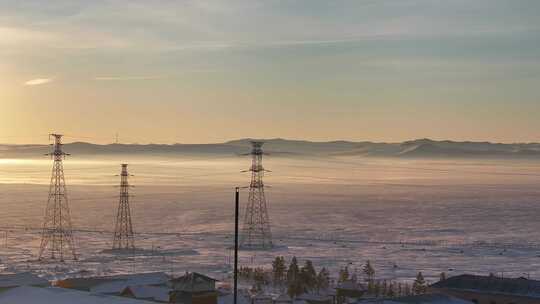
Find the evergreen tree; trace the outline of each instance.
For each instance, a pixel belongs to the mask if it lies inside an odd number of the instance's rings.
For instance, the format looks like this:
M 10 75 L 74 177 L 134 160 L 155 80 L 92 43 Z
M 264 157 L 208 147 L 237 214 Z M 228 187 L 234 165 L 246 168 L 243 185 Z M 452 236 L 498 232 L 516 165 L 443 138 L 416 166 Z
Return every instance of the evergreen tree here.
M 443 281 L 447 279 L 446 273 L 445 272 L 441 272 L 440 277 L 440 281 Z
M 363 271 L 366 276 L 366 278 L 368 282 L 373 281 L 375 273 L 375 271 L 371 264 L 369 260 L 368 260 L 364 266 L 363 269 Z
M 262 290 L 260 285 L 258 284 L 253 284 L 250 290 L 251 293 L 253 294 L 257 294 L 261 292 Z
M 267 276 L 263 268 L 258 267 L 253 270 L 253 279 L 255 283 L 261 286 L 266 285 L 268 284 Z
M 422 294 L 426 292 L 427 288 L 426 282 L 421 272 L 419 272 L 413 284 L 412 290 L 413 294 L 417 295 Z
M 285 262 L 285 258 L 283 256 L 279 256 L 275 258 L 275 259 L 272 263 L 272 271 L 273 281 L 274 285 L 282 285 L 285 278 L 285 277 L 287 270 Z
M 376 281 L 374 284 L 374 294 L 376 298 L 380 297 L 381 291 L 381 285 L 379 281 Z
M 368 281 L 367 288 L 367 290 L 368 294 L 372 295 L 375 294 L 375 285 L 373 281 Z
M 301 283 L 300 272 L 298 265 L 298 263 L 296 257 L 293 257 L 291 263 L 287 272 L 287 289 L 288 295 L 292 298 L 302 294 L 303 292 L 303 287 Z
M 348 266 L 341 268 L 339 275 L 339 282 L 344 282 L 348 280 L 349 280 L 349 275 Z
M 350 279 L 352 281 L 356 283 L 358 280 L 358 279 L 357 275 L 356 270 L 352 275 Z
M 300 271 L 298 265 L 297 258 L 295 257 L 293 257 L 290 265 L 287 272 L 287 280 L 288 282 L 297 281 L 298 279 L 299 273 Z
M 330 274 L 327 269 L 323 267 L 317 276 L 317 291 L 320 292 L 321 290 L 325 290 L 329 288 L 330 284 Z
M 314 290 L 317 284 L 317 274 L 311 261 L 307 259 L 304 265 L 301 269 L 300 272 L 301 284 L 305 292 L 306 291 L 310 291 Z
M 381 294 L 384 296 L 386 296 L 388 291 L 388 284 L 386 279 L 384 280 L 383 281 L 383 282 L 381 286 Z
M 245 279 L 250 280 L 253 278 L 253 269 L 249 267 L 241 267 L 239 271 L 239 275 Z
M 411 288 L 409 283 L 406 283 L 405 286 L 405 296 L 409 296 L 413 294 L 412 293 Z
M 386 296 L 391 298 L 396 297 L 396 289 L 395 284 L 394 282 L 390 282 L 390 284 L 388 286 Z

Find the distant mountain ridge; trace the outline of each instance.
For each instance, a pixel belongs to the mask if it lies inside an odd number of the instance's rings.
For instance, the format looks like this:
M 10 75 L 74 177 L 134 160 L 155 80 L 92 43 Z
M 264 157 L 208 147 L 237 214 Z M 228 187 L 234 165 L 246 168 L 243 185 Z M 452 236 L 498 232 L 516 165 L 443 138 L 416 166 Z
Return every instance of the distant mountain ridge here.
M 462 142 L 445 140 L 439 141 L 428 139 L 420 139 L 398 143 L 388 143 L 340 141 L 319 142 L 276 138 L 272 139 L 260 140 L 265 142 L 264 148 L 268 153 L 278 156 L 308 155 L 319 156 L 353 156 L 376 157 L 425 158 L 465 158 L 482 157 L 505 158 L 540 158 L 540 143 L 522 143 L 508 144 L 484 142 L 474 142 L 466 141 Z M 65 151 L 77 155 L 109 155 L 132 154 L 170 156 L 179 155 L 234 155 L 249 152 L 251 139 L 240 139 L 222 143 L 204 144 L 110 144 L 101 145 L 83 142 L 66 143 L 64 147 Z M 50 148 L 48 145 L 0 145 L 0 158 L 28 158 L 39 157 L 49 152 Z

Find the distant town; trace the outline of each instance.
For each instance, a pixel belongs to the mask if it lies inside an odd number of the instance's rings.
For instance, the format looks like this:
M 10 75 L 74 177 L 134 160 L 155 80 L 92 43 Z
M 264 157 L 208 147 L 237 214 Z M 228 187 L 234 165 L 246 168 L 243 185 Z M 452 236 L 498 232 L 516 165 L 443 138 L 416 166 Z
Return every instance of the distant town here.
M 490 274 L 485 276 L 471 275 L 461 275 L 449 277 L 442 273 L 439 281 L 429 284 L 425 280 L 420 271 L 412 284 L 377 279 L 377 273 L 368 260 L 360 273 L 351 272 L 346 266 L 337 274 L 331 274 L 324 268 L 317 269 L 309 260 L 302 262 L 294 258 L 290 261 L 285 261 L 283 257 L 276 257 L 271 269 L 242 267 L 239 272 L 241 287 L 238 292 L 236 303 L 243 304 L 360 304 L 364 303 L 387 304 L 464 304 L 468 303 L 485 304 L 522 304 L 540 303 L 540 281 L 523 278 L 505 278 Z M 160 272 L 105 276 L 78 277 L 49 281 L 28 272 L 0 275 L 0 303 L 100 303 L 104 304 L 169 303 L 200 304 L 233 304 L 234 300 L 231 280 L 217 280 L 206 275 L 194 272 L 175 277 Z

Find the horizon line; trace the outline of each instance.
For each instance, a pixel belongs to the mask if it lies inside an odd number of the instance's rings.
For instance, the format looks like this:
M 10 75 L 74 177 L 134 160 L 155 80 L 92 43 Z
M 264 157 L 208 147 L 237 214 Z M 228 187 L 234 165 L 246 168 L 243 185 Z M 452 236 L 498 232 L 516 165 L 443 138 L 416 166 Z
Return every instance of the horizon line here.
M 152 142 L 142 143 L 135 141 L 101 143 L 79 140 L 64 142 L 64 144 L 74 144 L 78 143 L 104 146 L 109 145 L 139 145 L 143 146 L 154 145 L 170 146 L 177 145 L 208 145 L 227 144 L 235 142 L 254 140 L 266 142 L 281 140 L 283 141 L 315 143 L 336 143 L 340 142 L 347 143 L 361 143 L 384 144 L 401 144 L 409 142 L 422 141 L 441 142 L 464 143 L 474 143 L 499 144 L 509 145 L 530 144 L 540 144 L 540 141 L 533 141 L 521 142 L 517 141 L 511 142 L 480 140 L 467 140 L 445 139 L 435 139 L 426 137 L 397 141 L 383 141 L 361 140 L 348 140 L 344 139 L 322 140 L 314 140 L 278 137 L 268 138 L 245 137 L 245 138 L 232 139 L 219 142 L 181 143 L 183 142 L 166 143 Z M 0 145 L 9 146 L 44 146 L 51 145 L 48 143 L 10 143 L 0 142 Z

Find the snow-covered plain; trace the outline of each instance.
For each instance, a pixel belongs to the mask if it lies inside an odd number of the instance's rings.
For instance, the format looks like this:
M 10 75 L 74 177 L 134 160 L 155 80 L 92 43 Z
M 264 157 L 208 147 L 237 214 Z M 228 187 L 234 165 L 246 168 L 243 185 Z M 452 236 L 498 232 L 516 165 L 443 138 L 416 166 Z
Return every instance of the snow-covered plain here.
M 266 168 L 272 170 L 266 177 L 269 207 L 275 241 L 279 246 L 271 251 L 241 252 L 241 265 L 269 265 L 272 258 L 278 255 L 312 260 L 317 267 L 328 266 L 334 271 L 347 264 L 353 272 L 369 259 L 375 264 L 378 278 L 410 280 L 420 270 L 433 282 L 443 270 L 449 274 L 503 272 L 505 276 L 527 276 L 540 279 L 540 162 L 512 160 L 414 160 L 349 157 L 333 158 L 271 156 L 265 159 Z M 47 196 L 51 160 L 0 160 L 0 263 L 8 271 L 29 269 L 41 272 L 51 278 L 79 275 L 159 271 L 181 274 L 185 271 L 200 271 L 223 279 L 230 271 L 233 222 L 233 187 L 249 184 L 249 174 L 239 172 L 249 166 L 249 159 L 241 157 L 215 157 L 136 158 L 129 156 L 113 159 L 69 157 L 64 164 L 80 260 L 63 264 L 40 263 L 36 261 L 40 237 L 39 232 Z M 114 218 L 116 210 L 118 174 L 121 162 L 128 162 L 133 186 L 132 212 L 134 226 L 137 233 L 136 246 L 145 250 L 132 254 L 116 255 L 103 251 L 111 247 Z M 247 192 L 242 192 L 242 204 L 247 197 Z

